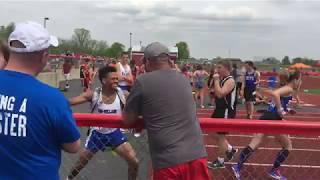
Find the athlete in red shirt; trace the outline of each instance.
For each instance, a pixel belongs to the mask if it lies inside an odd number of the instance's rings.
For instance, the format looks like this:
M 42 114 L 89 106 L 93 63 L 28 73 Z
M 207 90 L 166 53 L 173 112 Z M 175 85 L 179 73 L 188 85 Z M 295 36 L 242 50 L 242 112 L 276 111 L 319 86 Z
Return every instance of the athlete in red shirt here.
M 89 64 L 88 65 L 89 60 L 87 60 L 86 59 L 85 64 L 83 64 L 81 68 L 81 72 L 83 77 L 83 81 L 84 91 L 86 91 L 89 87 L 91 83 L 91 74 Z

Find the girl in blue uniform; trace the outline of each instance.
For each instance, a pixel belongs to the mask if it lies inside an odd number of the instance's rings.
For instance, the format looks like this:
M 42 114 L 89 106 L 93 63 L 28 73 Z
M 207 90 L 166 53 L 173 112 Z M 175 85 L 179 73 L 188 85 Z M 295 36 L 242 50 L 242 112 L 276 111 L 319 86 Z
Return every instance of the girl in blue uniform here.
M 245 63 L 246 73 L 245 73 L 241 89 L 241 95 L 245 100 L 246 104 L 247 118 L 252 120 L 254 109 L 255 96 L 254 93 L 259 82 L 259 76 L 257 72 L 255 71 L 253 62 L 252 61 L 248 61 L 246 62 Z
M 274 90 L 262 90 L 267 94 L 273 98 L 273 101 L 266 112 L 259 118 L 262 120 L 282 120 L 284 115 L 286 111 L 289 111 L 288 107 L 289 103 L 292 98 L 291 94 L 292 95 L 297 87 L 299 79 L 300 73 L 297 71 L 290 74 L 286 73 L 280 75 L 280 81 L 284 85 L 278 89 Z M 289 152 L 292 148 L 292 144 L 290 138 L 289 140 L 289 135 L 278 135 L 274 137 L 278 140 L 278 141 L 282 147 L 282 149 L 278 154 L 275 160 L 272 168 L 268 174 L 271 178 L 281 180 L 287 179 L 281 175 L 279 168 L 281 163 L 285 161 L 289 154 Z M 263 140 L 266 135 L 261 133 L 257 133 L 259 134 L 255 134 L 249 145 L 243 149 L 240 155 L 238 163 L 232 167 L 234 174 L 238 180 L 240 179 L 240 171 L 244 164 L 252 154 L 259 146 Z

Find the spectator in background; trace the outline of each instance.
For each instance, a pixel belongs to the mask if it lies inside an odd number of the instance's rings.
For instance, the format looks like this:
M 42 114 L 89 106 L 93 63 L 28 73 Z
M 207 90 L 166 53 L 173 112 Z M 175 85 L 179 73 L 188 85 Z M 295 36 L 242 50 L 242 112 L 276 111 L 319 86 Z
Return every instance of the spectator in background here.
M 129 95 L 124 111 L 124 124 L 133 124 L 139 115 L 143 117 L 145 126 L 148 133 L 149 144 L 153 167 L 153 180 L 159 180 L 177 179 L 184 180 L 210 180 L 208 173 L 206 153 L 203 141 L 201 129 L 197 119 L 196 110 L 191 91 L 190 82 L 180 73 L 172 69 L 170 62 L 169 51 L 167 47 L 157 42 L 149 44 L 144 50 L 146 69 L 148 73 L 140 76 L 136 81 Z
M 210 108 L 213 108 L 215 103 L 214 101 L 215 101 L 214 89 L 213 87 L 214 83 L 213 76 L 215 72 L 215 65 L 212 65 L 209 76 L 207 83 L 208 88 L 209 92 L 209 96 L 210 100 L 209 104 L 208 104 Z
M 232 75 L 235 81 L 236 85 L 236 99 L 238 103 L 238 98 L 240 97 L 240 93 L 242 85 L 243 74 L 241 70 L 242 69 L 238 69 L 237 64 L 233 64 L 233 66 Z
M 299 93 L 301 89 L 302 81 L 302 72 L 297 68 L 295 69 L 290 69 L 289 72 L 291 73 L 295 72 L 299 73 L 298 85 L 297 86 L 293 94 L 293 97 L 296 101 L 296 107 L 300 107 L 301 101 L 300 96 L 299 98 Z
M 205 108 L 204 104 L 205 88 L 206 85 L 205 80 L 209 75 L 203 68 L 203 66 L 199 64 L 197 67 L 196 71 L 194 72 L 193 77 L 194 87 L 196 91 L 196 97 L 197 99 L 200 98 L 200 106 L 201 108 Z
M 190 85 L 193 86 L 192 81 L 192 72 L 190 72 L 187 66 L 183 66 L 182 70 L 181 71 L 182 74 L 190 81 Z
M 252 119 L 254 111 L 255 94 L 256 88 L 258 84 L 259 80 L 259 76 L 254 69 L 254 65 L 252 61 L 246 61 L 245 64 L 246 72 L 244 76 L 243 83 L 242 81 L 241 97 L 244 97 L 246 104 L 247 117 L 248 119 Z
M 17 23 L 14 30 L 9 37 L 8 44 L 10 51 L 10 58 L 4 71 L 0 71 L 0 83 L 1 99 L 5 97 L 7 102 L 0 110 L 1 119 L 5 117 L 6 121 L 1 121 L 2 127 L 9 127 L 0 130 L 0 175 L 1 179 L 13 180 L 59 180 L 59 169 L 61 161 L 61 149 L 73 154 L 80 150 L 80 134 L 77 128 L 70 108 L 68 102 L 60 91 L 41 82 L 34 77 L 41 72 L 47 63 L 49 56 L 49 45 L 57 46 L 58 42 L 57 38 L 50 36 L 47 30 L 43 28 L 40 24 L 32 22 Z
M 90 60 L 89 59 L 85 59 L 85 63 L 81 65 L 83 67 L 80 67 L 81 72 L 79 73 L 82 73 L 83 81 L 83 85 L 84 89 L 83 90 L 84 92 L 90 87 L 91 83 L 92 74 L 90 70 L 90 66 L 89 64 Z
M 63 72 L 65 80 L 65 90 L 68 90 L 70 87 L 69 83 L 71 74 L 72 64 L 72 57 L 69 57 L 65 58 L 65 60 L 63 66 Z M 67 54 L 67 56 L 71 56 L 71 54 Z
M 133 82 L 133 78 L 131 69 L 129 63 L 129 53 L 125 52 L 123 52 L 120 59 L 120 62 L 116 64 L 117 71 L 119 75 L 119 86 L 122 90 L 127 91 L 129 92 L 131 88 Z
M 3 68 L 7 65 L 10 55 L 9 50 L 7 46 L 7 45 L 0 41 L 0 69 L 5 69 Z

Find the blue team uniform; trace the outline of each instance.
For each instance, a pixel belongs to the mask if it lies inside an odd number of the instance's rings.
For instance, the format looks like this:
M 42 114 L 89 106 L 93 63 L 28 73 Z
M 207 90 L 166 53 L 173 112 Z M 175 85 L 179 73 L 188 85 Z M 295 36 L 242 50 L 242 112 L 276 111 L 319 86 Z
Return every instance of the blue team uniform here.
M 256 91 L 256 87 L 257 83 L 256 85 L 257 80 L 256 73 L 254 72 L 246 72 L 245 77 L 245 82 L 244 97 L 247 103 L 248 102 L 253 102 L 255 101 L 255 97 L 253 93 Z
M 267 111 L 259 118 L 262 120 L 282 120 L 281 116 L 278 113 L 277 108 L 274 103 L 271 103 L 268 107 Z M 287 112 L 289 111 L 289 104 L 292 99 L 292 96 L 283 96 L 285 97 L 280 97 L 281 105 L 284 111 Z

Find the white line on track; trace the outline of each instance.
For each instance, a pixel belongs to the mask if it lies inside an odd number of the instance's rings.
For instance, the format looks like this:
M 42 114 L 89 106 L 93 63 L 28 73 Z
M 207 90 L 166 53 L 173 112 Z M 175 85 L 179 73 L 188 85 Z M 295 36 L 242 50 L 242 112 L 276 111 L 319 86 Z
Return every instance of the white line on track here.
M 300 137 L 290 136 L 290 139 L 301 140 L 314 140 L 319 141 L 320 139 L 320 137 L 314 138 L 310 138 Z M 238 137 L 247 138 L 251 138 L 254 136 L 250 135 L 227 135 L 227 137 Z M 272 139 L 275 137 L 271 135 L 269 136 L 266 137 L 268 138 L 272 138 Z M 203 134 L 203 136 L 210 136 L 207 134 Z
M 294 168 L 306 168 L 319 169 L 320 167 L 320 166 L 304 165 L 294 165 L 282 164 L 281 167 Z M 254 166 L 267 167 L 271 167 L 274 165 L 272 164 L 268 164 L 252 163 L 243 163 L 248 166 Z M 225 164 L 233 165 L 237 163 L 234 162 L 225 162 Z
M 316 119 L 316 118 L 320 120 L 320 118 L 318 116 L 310 115 L 305 115 L 299 114 L 301 115 L 288 115 L 285 117 L 292 118 L 299 118 L 300 120 L 309 119 Z M 197 115 L 207 115 L 208 117 L 209 118 L 210 118 L 212 113 L 199 113 L 198 111 Z M 258 117 L 262 115 L 262 114 L 257 113 L 253 115 L 256 117 Z M 236 114 L 238 115 L 243 116 L 246 114 L 244 113 L 242 114 Z
M 297 151 L 312 152 L 320 152 L 320 149 L 297 149 L 299 148 L 295 149 L 295 148 L 290 151 Z M 273 148 L 263 147 L 259 147 L 258 150 L 281 150 L 281 148 Z M 218 146 L 214 145 L 204 145 L 208 148 L 218 148 Z M 244 146 L 233 146 L 238 149 L 242 149 L 246 147 Z

